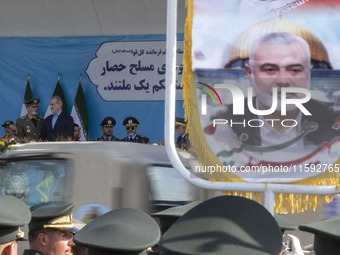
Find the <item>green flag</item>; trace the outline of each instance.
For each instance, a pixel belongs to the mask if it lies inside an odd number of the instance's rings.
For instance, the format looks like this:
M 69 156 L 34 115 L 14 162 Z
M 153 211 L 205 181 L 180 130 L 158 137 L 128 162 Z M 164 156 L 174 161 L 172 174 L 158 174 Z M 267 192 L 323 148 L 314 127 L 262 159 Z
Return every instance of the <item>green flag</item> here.
M 29 74 L 28 76 L 27 83 L 25 93 L 22 107 L 20 117 L 25 116 L 27 114 L 27 110 L 25 105 L 25 101 L 27 101 L 32 98 L 33 98 L 32 89 L 31 91 L 30 83 Z
M 88 114 L 85 96 L 83 90 L 81 80 L 79 82 L 78 88 L 75 99 L 74 104 L 72 108 L 71 115 L 74 119 L 74 123 L 79 125 L 81 134 L 80 140 L 82 141 L 86 141 L 87 139 L 88 125 Z
M 65 97 L 60 83 L 60 82 L 59 78 L 56 86 L 56 87 L 54 91 L 53 96 L 58 96 L 62 99 L 63 103 L 62 110 L 63 111 L 66 113 L 67 113 L 67 106 Z M 47 110 L 45 114 L 45 118 L 50 115 L 52 114 L 50 107 L 48 106 Z

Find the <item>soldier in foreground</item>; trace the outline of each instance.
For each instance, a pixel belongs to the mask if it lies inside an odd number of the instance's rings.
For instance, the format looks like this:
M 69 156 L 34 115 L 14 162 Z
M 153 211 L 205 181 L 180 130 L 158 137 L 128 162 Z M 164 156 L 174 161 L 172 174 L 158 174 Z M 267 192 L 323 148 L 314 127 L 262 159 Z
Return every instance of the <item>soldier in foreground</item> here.
M 20 226 L 21 227 L 29 222 L 31 218 L 31 214 L 29 208 L 20 200 L 14 197 L 10 196 L 0 196 L 0 255 L 17 255 L 17 248 L 18 246 L 17 241 L 23 239 L 24 235 L 23 231 L 20 230 Z
M 56 255 L 71 254 L 72 250 L 71 250 L 74 245 L 73 240 L 73 233 L 65 231 L 74 227 L 72 220 L 72 210 L 74 206 L 74 202 L 69 204 L 61 205 L 44 206 L 32 211 L 32 219 L 29 225 L 29 243 L 30 249 L 24 251 L 23 255 Z

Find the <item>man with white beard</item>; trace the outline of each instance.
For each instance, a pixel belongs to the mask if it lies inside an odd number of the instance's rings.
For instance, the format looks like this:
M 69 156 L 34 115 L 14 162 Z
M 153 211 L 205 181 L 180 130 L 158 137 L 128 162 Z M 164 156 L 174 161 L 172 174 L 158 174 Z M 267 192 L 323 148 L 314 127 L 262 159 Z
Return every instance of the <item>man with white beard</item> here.
M 25 116 L 21 117 L 16 120 L 17 135 L 22 141 L 22 139 L 26 139 L 29 141 L 39 141 L 41 137 L 41 133 L 43 126 L 44 118 L 37 116 L 38 112 L 38 105 L 40 101 L 38 97 L 30 99 L 25 102 L 24 102 L 27 110 L 27 114 Z
M 234 132 L 244 144 L 269 148 L 266 152 L 281 150 L 279 151 L 302 152 L 306 146 L 319 146 L 324 142 L 330 142 L 339 135 L 340 128 L 336 125 L 339 121 L 339 113 L 334 112 L 330 103 L 309 99 L 307 95 L 310 87 L 311 68 L 309 47 L 306 41 L 298 36 L 283 32 L 277 32 L 264 35 L 251 46 L 249 60 L 249 64 L 246 65 L 245 69 L 255 96 L 250 100 L 245 100 L 244 114 L 230 116 L 234 106 L 228 106 L 227 118 L 230 124 L 231 120 L 236 125 L 230 125 Z M 286 104 L 286 114 L 281 107 L 281 99 L 302 102 L 298 108 L 299 103 Z M 268 110 L 269 114 L 261 114 Z M 302 91 L 297 93 L 294 89 Z M 276 103 L 273 101 L 277 98 Z M 260 114 L 253 113 L 260 112 Z

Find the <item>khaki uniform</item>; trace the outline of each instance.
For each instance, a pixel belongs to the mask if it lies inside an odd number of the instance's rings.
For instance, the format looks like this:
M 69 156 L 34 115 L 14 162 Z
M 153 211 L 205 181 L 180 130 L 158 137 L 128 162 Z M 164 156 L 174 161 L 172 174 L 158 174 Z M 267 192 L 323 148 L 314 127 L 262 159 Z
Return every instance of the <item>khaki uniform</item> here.
M 44 118 L 43 118 L 39 116 L 36 117 L 37 126 L 34 125 L 34 124 L 28 115 L 26 115 L 22 117 L 17 119 L 16 124 L 17 132 L 17 136 L 22 139 L 23 138 L 27 138 L 30 140 L 36 140 L 36 141 L 40 140 L 42 128 L 43 128 Z

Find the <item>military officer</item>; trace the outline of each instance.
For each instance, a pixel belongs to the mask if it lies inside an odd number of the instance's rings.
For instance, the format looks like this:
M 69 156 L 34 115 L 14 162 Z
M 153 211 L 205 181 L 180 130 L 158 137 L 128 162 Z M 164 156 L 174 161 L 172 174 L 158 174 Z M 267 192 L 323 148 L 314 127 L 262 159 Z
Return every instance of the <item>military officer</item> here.
M 4 122 L 5 123 L 1 125 L 4 129 L 4 136 L 3 140 L 6 141 L 11 144 L 19 143 L 20 141 L 19 137 L 17 135 L 16 137 L 17 130 L 15 126 L 14 125 L 13 121 L 9 120 L 8 120 Z
M 187 127 L 187 122 L 182 118 L 176 117 L 175 127 L 175 131 L 178 136 L 177 140 L 176 141 L 176 147 L 179 148 L 184 151 L 190 151 L 190 146 L 189 135 L 186 131 Z
M 41 100 L 37 97 L 31 99 L 24 102 L 27 110 L 27 114 L 25 116 L 21 117 L 16 120 L 17 134 L 20 139 L 27 139 L 30 141 L 39 141 L 41 137 L 40 135 L 43 127 L 44 118 L 37 116 L 38 112 L 38 105 L 40 101 Z
M 105 118 L 104 119 L 101 123 L 100 126 L 102 126 L 102 128 L 103 136 L 99 138 L 95 139 L 95 141 L 120 141 L 120 139 L 114 136 L 113 133 L 113 128 L 116 124 L 116 120 L 112 117 L 109 116 Z
M 139 121 L 136 118 L 132 117 L 127 117 L 123 122 L 124 127 L 125 125 L 126 131 L 128 136 L 123 138 L 121 141 L 137 143 L 141 143 L 148 144 L 149 142 L 149 138 L 142 135 L 138 135 L 137 133 Z
M 74 236 L 74 242 L 78 245 L 88 248 L 88 255 L 116 255 L 120 254 L 129 255 L 146 254 L 146 250 L 157 243 L 160 237 L 160 231 L 156 221 L 143 211 L 129 208 L 120 208 L 106 213 L 98 217 L 89 223 Z
M 42 206 L 32 211 L 32 218 L 29 224 L 29 250 L 24 251 L 23 255 L 53 255 L 70 254 L 74 245 L 73 238 L 73 233 L 65 231 L 74 227 L 72 220 L 72 210 L 75 204 L 73 203 L 68 204 L 59 204 Z
M 17 255 L 17 241 L 22 240 L 24 236 L 24 232 L 20 230 L 20 227 L 28 223 L 31 218 L 31 214 L 29 208 L 22 201 L 17 198 L 10 196 L 0 196 L 0 254 L 11 255 Z

